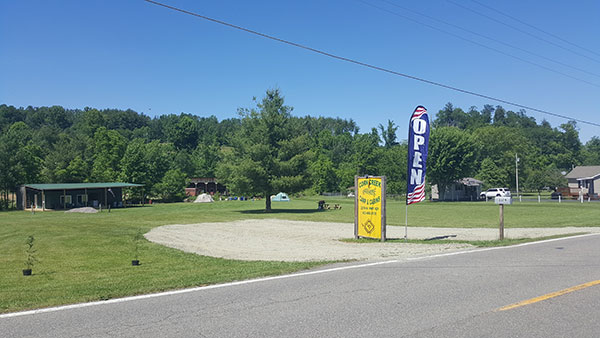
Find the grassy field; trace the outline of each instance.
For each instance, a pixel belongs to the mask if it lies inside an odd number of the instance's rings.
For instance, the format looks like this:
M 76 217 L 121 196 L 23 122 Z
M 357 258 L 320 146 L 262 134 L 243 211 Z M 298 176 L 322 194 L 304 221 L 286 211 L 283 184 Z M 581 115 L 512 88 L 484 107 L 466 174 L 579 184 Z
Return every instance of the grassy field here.
M 158 291 L 287 273 L 317 266 L 326 263 L 246 262 L 205 257 L 181 252 L 145 241 L 141 244 L 139 256 L 142 266 L 131 267 L 134 248 L 133 238 L 139 230 L 146 232 L 155 227 L 166 224 L 216 222 L 255 218 L 277 218 L 295 220 L 353 223 L 353 200 L 345 198 L 311 197 L 273 204 L 275 211 L 264 214 L 264 201 L 233 201 L 208 204 L 156 204 L 152 206 L 114 210 L 95 214 L 78 214 L 59 212 L 38 212 L 34 214 L 22 211 L 0 212 L 0 312 L 5 312 L 79 302 L 99 300 Z M 600 226 L 600 203 L 548 203 L 519 203 L 505 207 L 505 227 L 517 227 Z M 409 225 L 443 227 L 497 227 L 499 207 L 491 202 L 457 203 L 435 203 L 426 202 L 409 206 Z M 28 235 L 35 235 L 38 262 L 33 269 L 33 276 L 24 278 L 21 274 L 25 260 L 25 241 Z M 389 225 L 404 225 L 405 201 L 388 200 L 387 220 Z M 321 199 L 342 205 L 342 210 L 316 211 L 317 203 Z M 349 227 L 349 238 L 353 230 Z

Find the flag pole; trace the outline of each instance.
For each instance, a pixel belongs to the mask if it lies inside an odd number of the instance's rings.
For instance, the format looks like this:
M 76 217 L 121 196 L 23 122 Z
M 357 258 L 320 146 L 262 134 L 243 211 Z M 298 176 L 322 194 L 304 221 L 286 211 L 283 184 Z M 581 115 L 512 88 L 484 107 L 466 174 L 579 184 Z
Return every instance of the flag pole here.
M 404 237 L 406 243 L 407 240 L 407 234 L 408 218 L 408 204 L 406 204 L 405 221 L 405 235 Z
M 408 235 L 408 205 L 420 202 L 425 199 L 425 186 L 426 164 L 428 153 L 429 132 L 430 130 L 428 117 L 426 108 L 422 106 L 417 106 L 410 118 L 408 134 L 407 167 L 407 188 L 405 218 L 405 242 L 407 241 Z

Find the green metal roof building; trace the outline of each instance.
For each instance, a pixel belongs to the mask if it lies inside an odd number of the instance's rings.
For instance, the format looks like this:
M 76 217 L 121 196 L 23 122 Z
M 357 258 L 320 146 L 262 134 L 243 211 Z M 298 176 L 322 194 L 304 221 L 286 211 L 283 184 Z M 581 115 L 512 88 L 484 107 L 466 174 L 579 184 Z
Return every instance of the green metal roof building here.
M 22 210 L 29 209 L 67 209 L 81 207 L 123 207 L 123 188 L 143 187 L 143 185 L 138 184 L 115 182 L 109 183 L 69 183 L 47 184 L 28 184 L 20 186 L 20 192 L 17 196 L 17 207 Z

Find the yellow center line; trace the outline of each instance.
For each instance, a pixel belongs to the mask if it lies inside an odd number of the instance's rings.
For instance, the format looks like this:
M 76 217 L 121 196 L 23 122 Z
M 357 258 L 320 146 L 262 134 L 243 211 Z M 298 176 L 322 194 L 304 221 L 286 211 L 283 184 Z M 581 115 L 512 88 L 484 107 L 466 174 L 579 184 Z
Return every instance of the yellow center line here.
M 503 307 L 498 309 L 497 311 L 503 311 L 512 309 L 539 302 L 545 300 L 563 295 L 572 292 L 576 291 L 592 286 L 600 284 L 600 280 L 594 281 L 582 284 L 569 288 L 537 297 L 509 305 Z

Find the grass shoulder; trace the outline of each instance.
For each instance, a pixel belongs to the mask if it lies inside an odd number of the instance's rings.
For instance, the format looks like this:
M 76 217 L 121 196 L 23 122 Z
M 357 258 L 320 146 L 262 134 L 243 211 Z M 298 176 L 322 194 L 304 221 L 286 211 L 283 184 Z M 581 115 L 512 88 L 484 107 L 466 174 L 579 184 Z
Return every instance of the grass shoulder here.
M 401 244 L 405 243 L 416 244 L 439 245 L 452 243 L 455 244 L 468 244 L 473 246 L 482 248 L 487 247 L 495 247 L 508 246 L 552 239 L 569 237 L 586 234 L 584 231 L 579 233 L 573 233 L 557 235 L 532 238 L 506 238 L 502 240 L 463 240 L 441 239 L 434 239 L 430 240 L 426 239 L 408 239 L 394 238 L 388 239 L 384 242 L 382 242 L 378 239 L 365 238 L 353 239 L 355 238 L 342 239 L 341 242 L 352 243 L 397 243 Z

